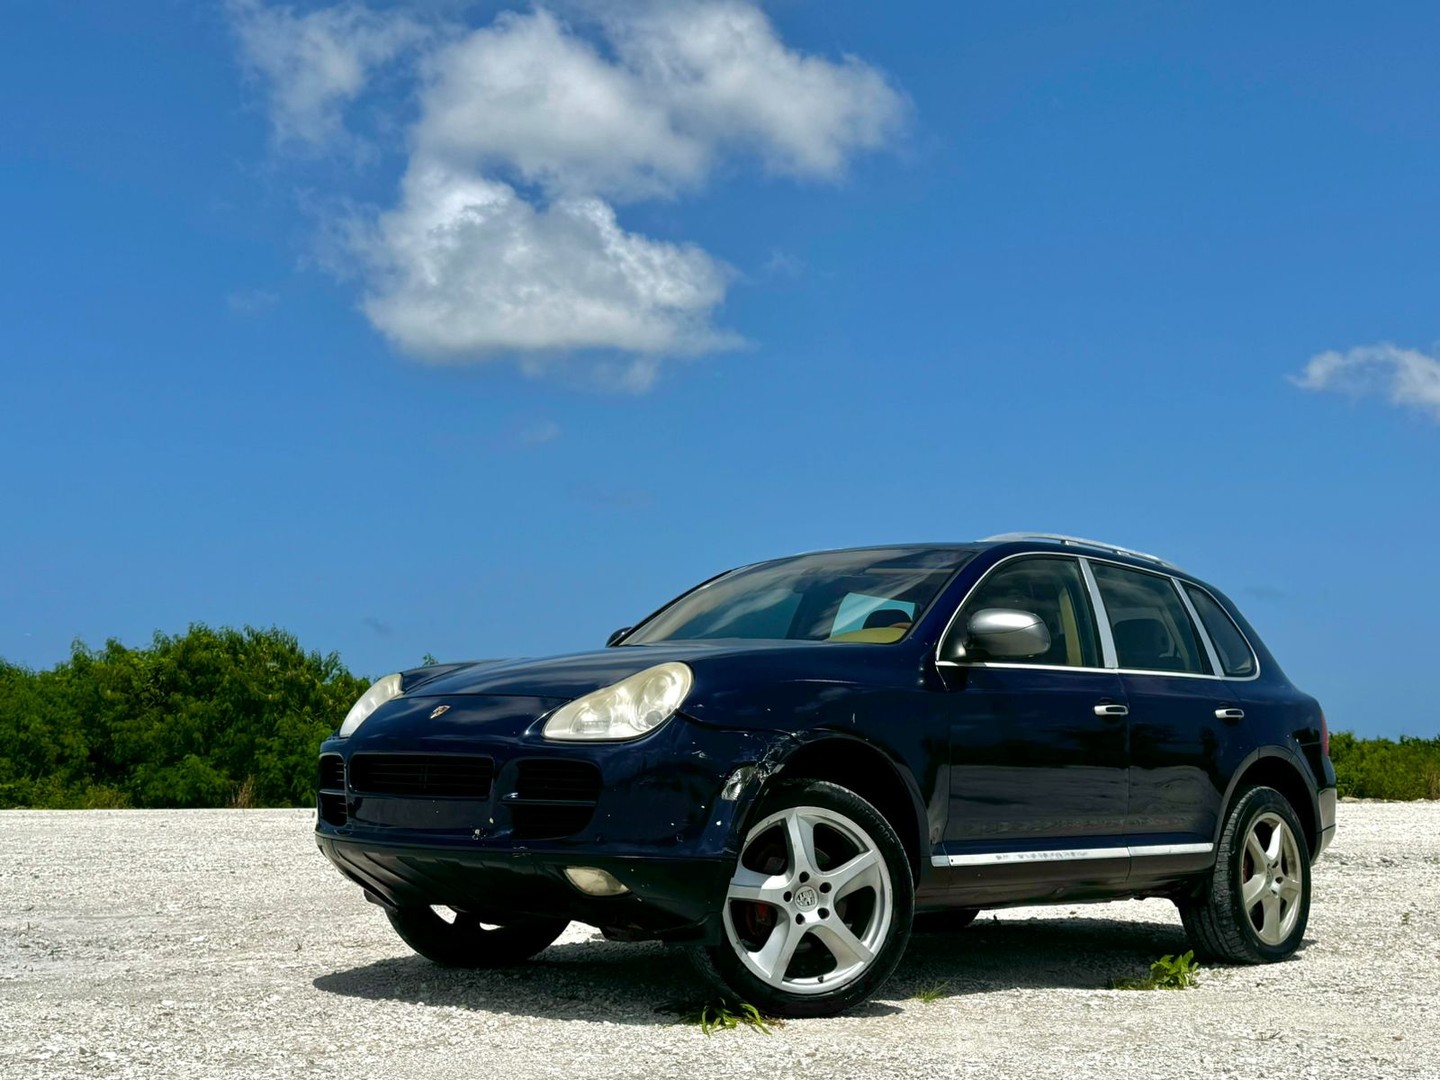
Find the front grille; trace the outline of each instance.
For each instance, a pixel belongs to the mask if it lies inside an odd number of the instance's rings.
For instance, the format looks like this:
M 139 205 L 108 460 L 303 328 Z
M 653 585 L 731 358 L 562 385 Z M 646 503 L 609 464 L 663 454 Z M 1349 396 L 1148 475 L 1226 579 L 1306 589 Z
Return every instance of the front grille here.
M 319 770 L 318 789 L 323 790 L 343 791 L 345 786 L 345 767 L 343 758 L 337 755 L 324 755 L 319 760 Z
M 352 791 L 359 793 L 420 797 L 457 797 L 483 799 L 489 796 L 494 770 L 493 760 L 486 756 L 405 754 L 401 755 L 355 754 L 350 758 L 350 786 Z
M 602 780 L 598 768 L 589 762 L 558 759 L 533 759 L 519 762 L 514 793 L 505 797 L 511 813 L 512 835 L 517 839 L 554 839 L 572 835 L 585 827 L 591 819 L 602 788 Z
M 520 762 L 515 797 L 520 801 L 573 800 L 593 802 L 598 799 L 602 787 L 601 775 L 597 767 L 587 761 L 536 759 Z

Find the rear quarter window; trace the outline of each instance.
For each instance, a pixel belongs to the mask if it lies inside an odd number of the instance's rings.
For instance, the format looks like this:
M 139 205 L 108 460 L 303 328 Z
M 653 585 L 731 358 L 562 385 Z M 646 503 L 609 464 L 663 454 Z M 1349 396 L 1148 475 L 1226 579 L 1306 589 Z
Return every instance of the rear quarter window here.
M 1256 674 L 1257 664 L 1254 655 L 1243 635 L 1228 614 L 1208 592 L 1186 582 L 1184 587 L 1189 598 L 1199 616 L 1220 660 L 1225 675 L 1232 677 L 1247 677 Z

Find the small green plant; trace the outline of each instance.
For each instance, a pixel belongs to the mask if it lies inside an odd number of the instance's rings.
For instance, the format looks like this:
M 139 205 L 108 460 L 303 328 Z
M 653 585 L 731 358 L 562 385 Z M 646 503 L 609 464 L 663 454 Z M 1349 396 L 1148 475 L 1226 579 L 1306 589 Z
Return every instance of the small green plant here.
M 723 999 L 704 1003 L 682 1011 L 681 1022 L 698 1025 L 707 1037 L 720 1030 L 731 1030 L 743 1026 L 752 1027 L 767 1035 L 772 1033 L 772 1028 L 783 1026 L 783 1021 L 763 1016 L 755 1006 L 749 1003 Z
M 1150 965 L 1150 974 L 1142 978 L 1121 978 L 1112 980 L 1111 988 L 1119 990 L 1182 990 L 1195 986 L 1199 965 L 1195 963 L 1193 949 L 1177 956 L 1165 955 Z
M 1413 911 L 1407 910 L 1402 915 L 1400 920 L 1402 925 L 1409 925 Z
M 927 1004 L 931 1003 L 945 996 L 949 988 L 949 982 L 939 981 L 922 986 L 912 995 L 912 999 Z

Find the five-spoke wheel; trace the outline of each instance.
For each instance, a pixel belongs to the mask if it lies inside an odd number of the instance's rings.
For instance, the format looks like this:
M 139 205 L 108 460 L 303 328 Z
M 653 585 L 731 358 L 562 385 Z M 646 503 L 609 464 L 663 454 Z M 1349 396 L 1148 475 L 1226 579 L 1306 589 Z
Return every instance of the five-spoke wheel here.
M 1294 832 L 1276 812 L 1266 812 L 1253 819 L 1247 834 L 1241 863 L 1240 892 L 1245 913 L 1258 938 L 1267 945 L 1280 946 L 1292 934 L 1300 914 L 1305 871 Z
M 908 940 L 914 893 L 907 857 L 893 829 L 869 803 L 847 789 L 822 781 L 796 781 L 779 786 L 764 804 L 747 832 L 722 908 L 725 944 L 700 951 L 701 966 L 742 998 L 775 1015 L 810 1016 L 835 1014 L 869 996 L 892 971 Z
M 1234 803 L 1223 829 L 1214 871 L 1199 895 L 1179 901 L 1182 920 L 1199 952 L 1211 959 L 1239 963 L 1270 962 L 1290 956 L 1301 943 L 1308 918 L 1310 899 L 1310 856 L 1299 821 L 1284 795 L 1269 787 L 1256 787 L 1242 793 Z

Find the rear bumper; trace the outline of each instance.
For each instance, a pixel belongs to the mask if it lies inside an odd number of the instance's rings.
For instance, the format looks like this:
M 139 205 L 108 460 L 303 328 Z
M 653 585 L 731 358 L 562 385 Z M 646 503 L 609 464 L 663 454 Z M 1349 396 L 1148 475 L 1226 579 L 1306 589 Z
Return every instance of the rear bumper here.
M 1317 794 L 1317 806 L 1318 812 L 1316 857 L 1324 852 L 1333 839 L 1336 827 L 1337 790 L 1334 786 L 1319 790 Z
M 724 857 L 614 855 L 575 849 L 560 851 L 499 851 L 361 840 L 317 832 L 317 846 L 345 877 L 362 887 L 373 900 L 385 906 L 443 905 L 480 914 L 483 921 L 503 922 L 520 915 L 561 917 L 595 926 L 613 937 L 714 943 L 719 937 L 718 916 L 732 864 Z M 629 888 L 627 894 L 611 897 L 590 897 L 571 884 L 563 872 L 568 867 L 592 867 L 605 870 Z

